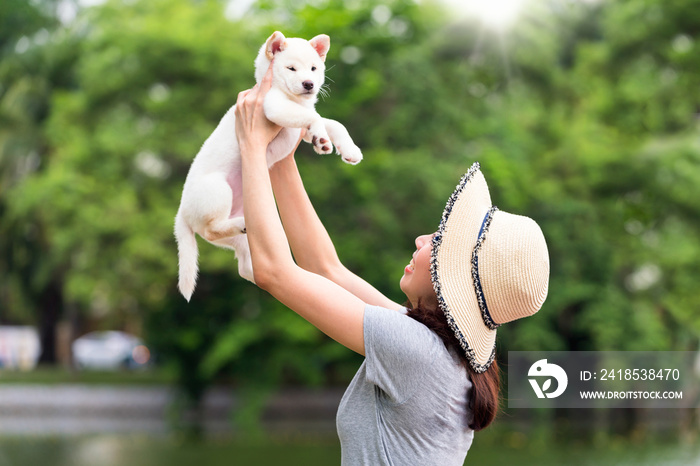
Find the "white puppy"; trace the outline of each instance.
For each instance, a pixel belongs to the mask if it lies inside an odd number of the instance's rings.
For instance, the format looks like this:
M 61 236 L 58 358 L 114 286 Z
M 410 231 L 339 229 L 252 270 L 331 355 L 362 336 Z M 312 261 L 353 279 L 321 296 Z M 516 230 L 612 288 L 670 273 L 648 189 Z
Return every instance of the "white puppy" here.
M 205 142 L 193 162 L 185 182 L 180 206 L 175 219 L 175 235 L 178 244 L 179 270 L 178 289 L 189 302 L 194 290 L 198 273 L 196 233 L 214 245 L 235 250 L 238 261 L 239 275 L 253 282 L 253 271 L 243 215 L 243 208 L 240 152 L 235 132 L 234 106 L 226 113 L 213 133 Z M 343 125 L 333 120 L 322 118 L 314 109 L 318 92 L 324 83 L 325 59 L 331 42 L 327 35 L 319 35 L 309 41 L 298 38 L 285 38 L 281 32 L 275 32 L 261 48 L 255 62 L 255 79 L 260 84 L 274 57 L 272 86 L 264 101 L 264 112 L 269 119 L 284 128 L 268 147 L 267 153 L 268 167 L 291 153 L 303 127 L 307 130 L 304 140 L 312 143 L 317 153 L 326 154 L 332 151 L 333 143 L 345 162 L 355 164 L 362 160 L 362 154 Z

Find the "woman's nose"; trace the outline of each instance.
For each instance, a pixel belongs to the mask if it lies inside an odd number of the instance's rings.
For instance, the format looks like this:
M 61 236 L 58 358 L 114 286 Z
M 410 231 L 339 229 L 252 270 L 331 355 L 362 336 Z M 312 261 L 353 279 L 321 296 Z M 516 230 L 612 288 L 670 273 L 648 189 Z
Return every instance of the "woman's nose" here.
M 415 241 L 415 242 L 417 249 L 421 249 L 428 241 L 430 239 L 431 235 L 420 235 L 422 236 L 417 237 Z

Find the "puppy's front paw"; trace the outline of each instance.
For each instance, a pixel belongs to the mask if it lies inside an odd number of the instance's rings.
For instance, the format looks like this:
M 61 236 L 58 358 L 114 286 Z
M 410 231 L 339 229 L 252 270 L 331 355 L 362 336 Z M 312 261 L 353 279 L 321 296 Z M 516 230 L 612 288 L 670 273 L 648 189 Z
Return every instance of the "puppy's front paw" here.
M 331 154 L 333 147 L 333 145 L 324 127 L 321 123 L 320 125 L 312 125 L 308 130 L 306 139 L 310 141 L 315 151 L 319 154 Z
M 355 145 L 353 144 L 349 146 L 337 147 L 338 152 L 341 156 L 343 161 L 349 164 L 353 164 L 354 165 L 360 162 L 363 158 L 362 151 Z

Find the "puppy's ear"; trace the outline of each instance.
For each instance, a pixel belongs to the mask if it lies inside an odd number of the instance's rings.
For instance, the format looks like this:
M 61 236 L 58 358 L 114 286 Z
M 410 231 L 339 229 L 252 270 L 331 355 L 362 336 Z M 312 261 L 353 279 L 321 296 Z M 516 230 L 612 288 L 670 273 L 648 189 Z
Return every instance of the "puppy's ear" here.
M 266 41 L 266 57 L 270 60 L 274 59 L 274 54 L 281 51 L 285 49 L 287 44 L 285 36 L 279 31 L 275 31 Z
M 329 36 L 324 34 L 320 34 L 313 38 L 309 42 L 314 48 L 317 52 L 323 61 L 325 61 L 328 51 L 330 47 L 330 40 Z

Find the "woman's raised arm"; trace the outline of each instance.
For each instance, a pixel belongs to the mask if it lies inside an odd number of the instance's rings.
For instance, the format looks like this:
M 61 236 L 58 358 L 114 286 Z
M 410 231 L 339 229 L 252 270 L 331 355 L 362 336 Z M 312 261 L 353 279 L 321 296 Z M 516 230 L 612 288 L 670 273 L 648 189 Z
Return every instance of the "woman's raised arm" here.
M 279 131 L 279 127 L 268 121 L 264 114 L 262 103 L 265 95 L 271 84 L 271 70 L 260 85 L 239 95 L 236 108 L 236 132 L 241 150 L 244 210 L 255 279 L 257 285 L 271 293 L 274 297 L 335 340 L 360 354 L 364 354 L 363 320 L 365 303 L 355 295 L 330 280 L 298 267 L 292 257 L 287 240 L 275 203 L 266 158 L 266 147 Z
M 305 190 L 294 156 L 290 155 L 277 163 L 270 169 L 270 175 L 282 221 L 297 264 L 306 270 L 323 276 L 344 288 L 367 303 L 392 309 L 400 309 L 400 305 L 392 301 L 367 282 L 349 270 L 341 263 L 332 240 L 316 212 Z

